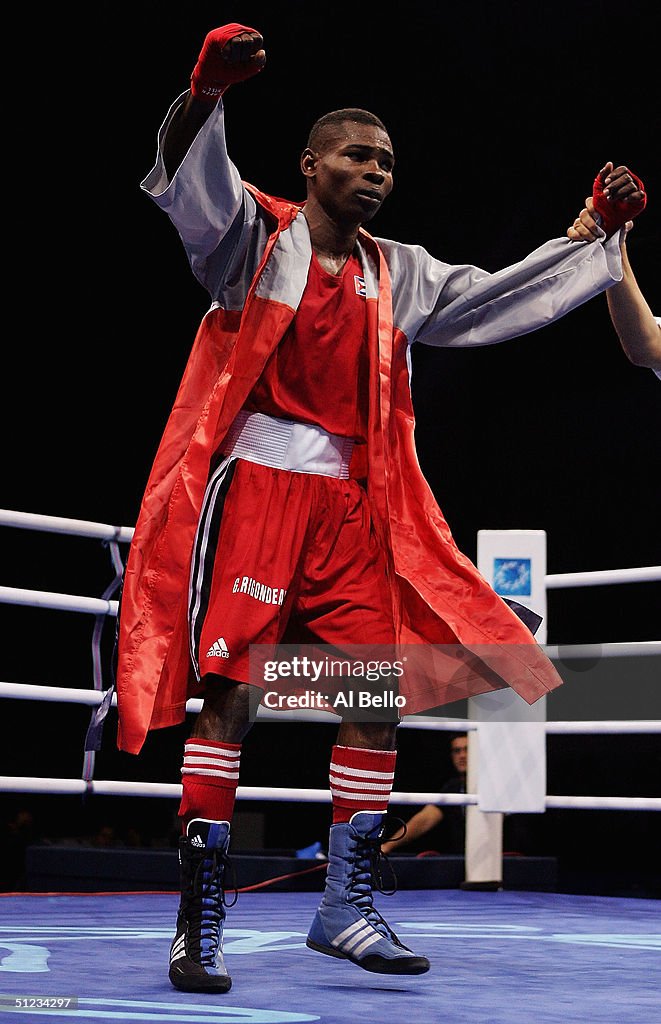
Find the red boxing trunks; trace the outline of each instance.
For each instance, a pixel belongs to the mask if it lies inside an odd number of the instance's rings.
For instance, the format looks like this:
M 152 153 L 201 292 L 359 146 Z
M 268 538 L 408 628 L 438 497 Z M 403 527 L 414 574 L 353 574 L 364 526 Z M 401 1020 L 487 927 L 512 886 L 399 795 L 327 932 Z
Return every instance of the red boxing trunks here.
M 192 659 L 198 678 L 211 674 L 250 683 L 249 648 L 251 644 L 297 643 L 394 645 L 395 638 L 384 557 L 372 530 L 366 493 L 355 480 L 342 478 L 341 457 L 334 475 L 324 475 L 323 451 L 313 464 L 322 468 L 311 471 L 276 468 L 235 455 L 240 445 L 219 463 L 208 484 L 198 527 L 190 579 L 189 620 Z M 287 465 L 292 460 L 278 454 L 272 461 Z M 327 434 L 334 443 L 344 441 Z

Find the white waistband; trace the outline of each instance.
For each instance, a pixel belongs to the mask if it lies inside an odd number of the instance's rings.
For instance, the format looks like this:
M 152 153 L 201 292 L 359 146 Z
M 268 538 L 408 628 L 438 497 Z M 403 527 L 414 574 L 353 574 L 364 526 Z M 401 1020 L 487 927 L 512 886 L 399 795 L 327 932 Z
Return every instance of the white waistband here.
M 233 422 L 222 445 L 222 455 L 233 456 L 274 468 L 296 472 L 322 475 L 345 479 L 349 479 L 349 466 L 355 440 L 331 434 L 317 426 L 287 420 L 260 413 L 241 411 Z

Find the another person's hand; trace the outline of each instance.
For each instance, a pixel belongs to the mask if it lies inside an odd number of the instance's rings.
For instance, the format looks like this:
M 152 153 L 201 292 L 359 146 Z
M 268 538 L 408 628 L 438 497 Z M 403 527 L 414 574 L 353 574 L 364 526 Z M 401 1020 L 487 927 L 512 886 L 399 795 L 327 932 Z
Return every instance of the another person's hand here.
M 256 30 L 234 22 L 215 29 L 207 34 L 191 77 L 191 93 L 195 98 L 204 102 L 215 104 L 222 93 L 232 84 L 248 79 L 261 71 L 266 61 L 266 54 L 263 45 L 263 36 Z
M 591 196 L 586 198 L 584 207 L 568 230 L 567 235 L 572 241 L 595 241 L 600 238 L 605 238 L 605 233 L 595 218 L 594 202 Z M 625 226 L 628 230 L 634 223 L 630 221 Z

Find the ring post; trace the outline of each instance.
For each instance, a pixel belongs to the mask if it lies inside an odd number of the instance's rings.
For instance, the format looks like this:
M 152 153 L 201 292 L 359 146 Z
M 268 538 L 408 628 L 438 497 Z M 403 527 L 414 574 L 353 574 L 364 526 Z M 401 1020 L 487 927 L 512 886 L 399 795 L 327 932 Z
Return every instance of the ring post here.
M 465 881 L 462 888 L 502 889 L 503 873 L 503 821 L 505 813 L 541 813 L 545 810 L 546 792 L 546 698 L 542 697 L 531 706 L 509 688 L 471 698 L 468 702 L 468 719 L 479 723 L 477 729 L 468 733 L 467 792 L 478 793 L 478 804 L 466 807 Z M 542 530 L 482 530 L 478 532 L 477 568 L 499 595 L 525 606 L 544 618 L 535 637 L 540 644 L 546 644 L 546 532 Z

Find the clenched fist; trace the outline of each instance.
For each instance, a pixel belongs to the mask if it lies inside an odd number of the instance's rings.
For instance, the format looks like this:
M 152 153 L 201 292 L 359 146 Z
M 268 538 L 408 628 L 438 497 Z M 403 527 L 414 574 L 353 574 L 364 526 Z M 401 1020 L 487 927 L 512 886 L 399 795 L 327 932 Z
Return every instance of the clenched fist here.
M 594 181 L 592 197 L 595 211 L 599 215 L 602 228 L 608 238 L 619 228 L 642 212 L 646 204 L 647 199 L 642 181 L 624 165 L 614 168 L 613 163 L 609 161 L 600 171 Z
M 266 54 L 263 45 L 263 38 L 257 30 L 235 23 L 231 23 L 213 30 L 207 34 L 191 77 L 191 92 L 196 99 L 215 104 L 219 97 L 230 85 L 249 78 L 261 71 L 266 61 Z

